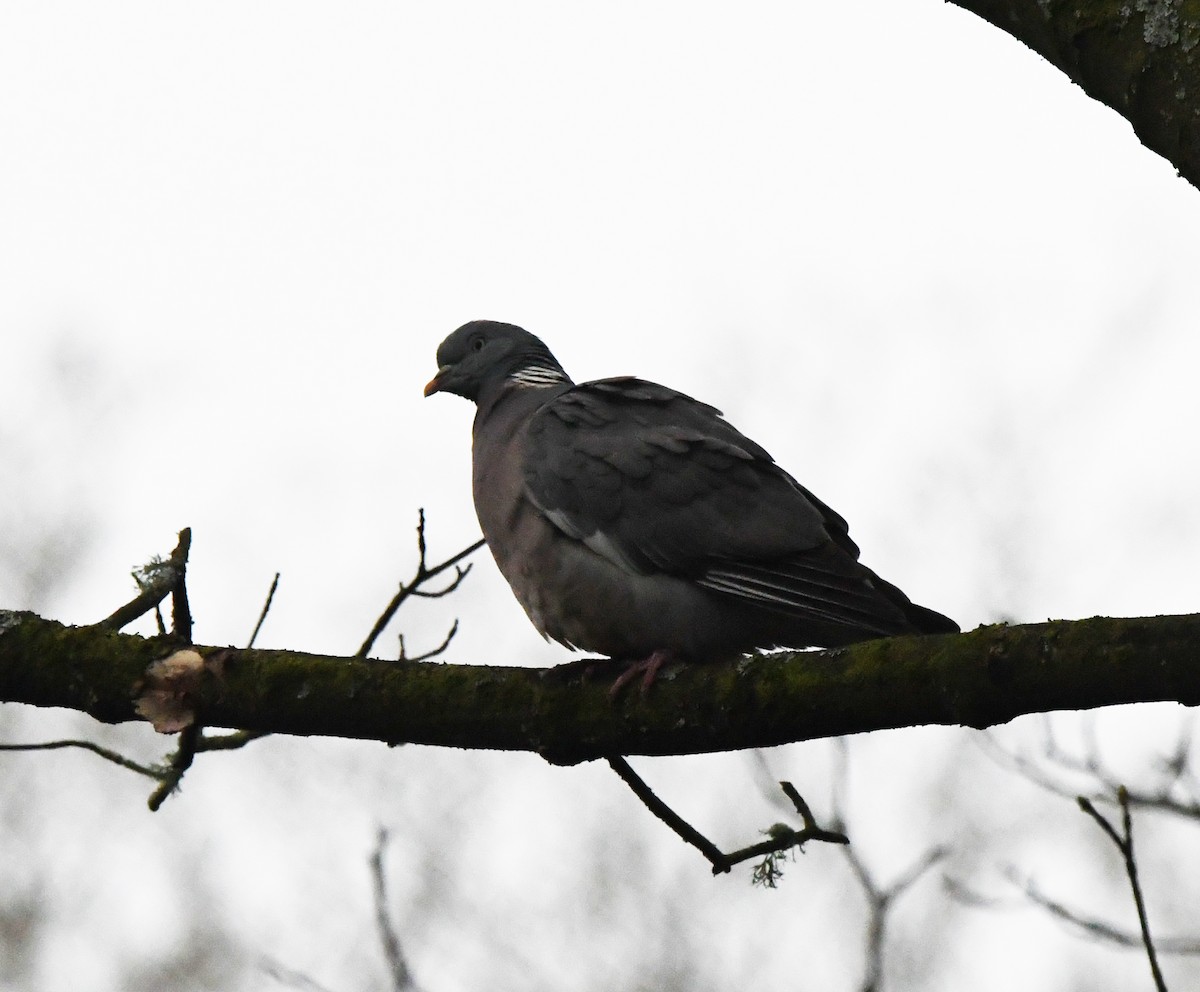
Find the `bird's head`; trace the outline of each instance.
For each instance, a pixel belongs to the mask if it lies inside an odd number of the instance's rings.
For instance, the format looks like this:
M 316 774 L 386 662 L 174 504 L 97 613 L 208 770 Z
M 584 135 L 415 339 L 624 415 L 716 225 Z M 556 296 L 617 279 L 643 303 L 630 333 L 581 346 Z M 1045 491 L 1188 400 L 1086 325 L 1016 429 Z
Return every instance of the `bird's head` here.
M 550 351 L 539 338 L 518 326 L 494 321 L 478 320 L 464 324 L 447 337 L 437 349 L 438 371 L 424 389 L 425 397 L 437 392 L 455 393 L 477 403 L 486 389 L 501 385 L 507 380 L 523 386 L 547 386 L 571 382 Z

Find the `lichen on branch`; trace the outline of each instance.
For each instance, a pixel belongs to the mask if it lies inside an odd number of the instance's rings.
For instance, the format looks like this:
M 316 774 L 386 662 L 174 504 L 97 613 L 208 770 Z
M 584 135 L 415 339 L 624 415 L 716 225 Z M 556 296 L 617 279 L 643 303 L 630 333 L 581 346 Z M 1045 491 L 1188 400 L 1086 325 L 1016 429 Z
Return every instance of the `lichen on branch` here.
M 481 749 L 532 751 L 560 764 L 616 755 L 700 753 L 766 746 L 887 728 L 928 724 L 995 725 L 1027 713 L 1162 700 L 1200 704 L 1200 615 L 1127 619 L 1102 618 L 983 628 L 961 635 L 882 639 L 833 650 L 757 655 L 729 665 L 680 666 L 642 695 L 632 691 L 611 702 L 606 678 L 588 677 L 586 666 L 557 670 L 331 657 L 290 651 L 189 646 L 207 661 L 219 653 L 221 665 L 208 665 L 187 698 L 197 721 L 205 726 L 299 735 L 317 735 Z M 145 638 L 95 627 L 69 627 L 26 613 L 0 613 L 0 700 L 72 708 L 109 723 L 139 719 L 134 703 L 145 693 L 150 667 L 184 647 L 169 636 Z

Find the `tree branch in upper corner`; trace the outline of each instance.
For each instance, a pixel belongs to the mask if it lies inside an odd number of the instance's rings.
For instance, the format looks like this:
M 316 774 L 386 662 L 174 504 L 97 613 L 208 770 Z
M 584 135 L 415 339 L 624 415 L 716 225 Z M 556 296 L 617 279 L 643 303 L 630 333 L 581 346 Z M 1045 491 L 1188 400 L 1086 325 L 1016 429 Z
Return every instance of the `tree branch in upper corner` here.
M 645 695 L 630 691 L 610 703 L 607 678 L 589 678 L 584 665 L 567 670 L 392 662 L 322 656 L 289 651 L 188 646 L 204 661 L 180 690 L 180 702 L 205 726 L 299 735 L 318 735 L 482 749 L 534 751 L 559 764 L 617 755 L 665 755 L 733 750 L 896 727 L 935 724 L 987 727 L 1027 713 L 1163 700 L 1200 705 L 1200 615 L 1128 619 L 1108 618 L 980 628 L 967 634 L 884 639 L 833 650 L 753 656 L 725 665 L 682 665 L 666 669 Z M 148 639 L 98 626 L 73 628 L 26 613 L 0 611 L 0 700 L 72 708 L 112 723 L 136 719 L 135 702 L 146 692 L 150 667 L 183 647 L 169 636 Z
M 1172 163 L 1184 179 L 1200 188 L 1200 14 L 1196 5 L 1166 0 L 1094 0 L 1088 3 L 1066 3 L 1059 0 L 952 0 L 956 5 L 973 12 L 1028 46 L 1062 71 L 1089 95 L 1129 120 L 1140 142 Z

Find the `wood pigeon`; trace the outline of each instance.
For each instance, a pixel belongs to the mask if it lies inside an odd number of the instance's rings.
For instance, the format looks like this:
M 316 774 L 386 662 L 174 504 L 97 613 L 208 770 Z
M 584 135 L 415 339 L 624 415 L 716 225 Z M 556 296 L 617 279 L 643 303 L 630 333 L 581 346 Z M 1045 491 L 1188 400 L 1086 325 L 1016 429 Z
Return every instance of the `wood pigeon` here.
M 575 385 L 540 338 L 515 325 L 483 320 L 467 323 L 450 334 L 437 349 L 438 371 L 423 391 L 456 393 L 478 404 L 473 427 L 473 496 L 481 528 L 500 570 L 538 631 L 568 647 L 597 652 L 631 664 L 619 683 L 639 671 L 648 686 L 663 662 L 725 660 L 762 647 L 831 647 L 893 635 L 958 632 L 957 623 L 912 601 L 861 563 L 844 519 L 778 467 L 767 452 L 728 423 L 717 409 L 670 388 L 625 375 Z

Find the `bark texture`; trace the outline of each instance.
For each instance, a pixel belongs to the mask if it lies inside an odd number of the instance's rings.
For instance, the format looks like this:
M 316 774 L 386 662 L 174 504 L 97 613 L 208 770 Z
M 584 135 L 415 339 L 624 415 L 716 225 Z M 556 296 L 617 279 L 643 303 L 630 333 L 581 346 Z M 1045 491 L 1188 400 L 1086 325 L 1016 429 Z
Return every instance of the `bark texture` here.
M 321 735 L 466 748 L 533 751 L 561 764 L 620 754 L 664 755 L 722 751 L 905 726 L 936 724 L 988 727 L 1027 713 L 1163 700 L 1200 704 L 1200 615 L 1071 621 L 980 628 L 967 634 L 878 640 L 836 650 L 753 656 L 731 665 L 689 666 L 665 671 L 644 696 L 631 686 L 614 704 L 607 696 L 614 672 L 604 667 L 590 676 L 579 665 L 550 669 L 360 660 L 287 651 L 188 646 L 166 637 L 148 639 L 95 627 L 67 627 L 29 613 L 0 612 L 0 700 L 76 709 L 108 723 L 140 719 L 134 703 L 149 692 L 151 666 L 185 648 L 200 653 L 204 667 L 179 682 L 179 706 L 205 726 L 302 735 Z
M 1200 0 L 1086 0 L 1077 3 L 1060 0 L 951 0 L 957 5 L 978 15 L 1027 45 L 1062 71 L 1093 98 L 1109 106 L 1128 120 L 1142 144 L 1169 160 L 1185 180 L 1200 188 Z

